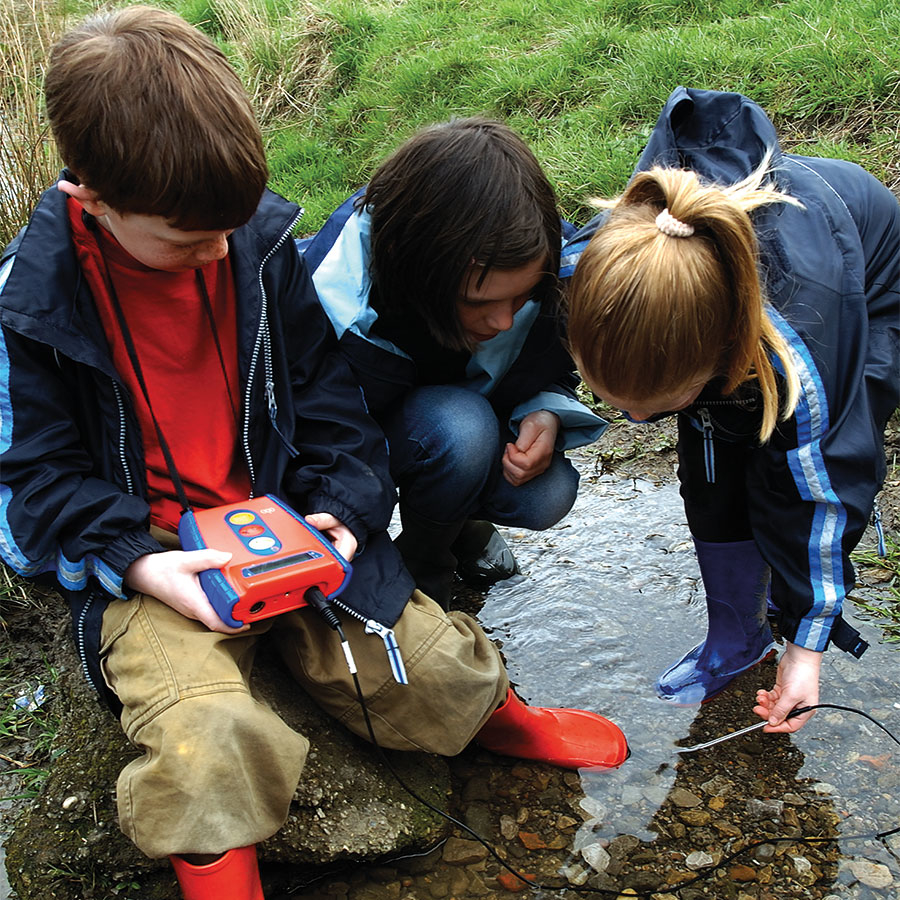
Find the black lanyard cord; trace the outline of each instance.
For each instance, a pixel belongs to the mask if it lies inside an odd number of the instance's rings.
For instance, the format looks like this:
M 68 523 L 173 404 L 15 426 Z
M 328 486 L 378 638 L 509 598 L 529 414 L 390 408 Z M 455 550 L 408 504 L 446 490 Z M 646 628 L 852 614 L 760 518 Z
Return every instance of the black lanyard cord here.
M 195 269 L 196 279 L 204 303 L 204 307 L 214 340 L 226 388 L 228 398 L 234 420 L 237 427 L 239 420 L 238 413 L 234 403 L 234 395 L 230 383 L 213 311 L 204 276 L 201 269 Z
M 159 443 L 183 513 L 192 508 L 174 461 L 172 454 L 153 409 L 134 342 L 111 276 L 107 270 L 107 280 L 110 296 L 127 352 L 155 428 Z M 196 278 L 204 304 L 204 308 L 211 327 L 226 386 L 229 401 L 236 424 L 238 419 L 222 350 L 205 281 L 200 270 L 195 269 Z

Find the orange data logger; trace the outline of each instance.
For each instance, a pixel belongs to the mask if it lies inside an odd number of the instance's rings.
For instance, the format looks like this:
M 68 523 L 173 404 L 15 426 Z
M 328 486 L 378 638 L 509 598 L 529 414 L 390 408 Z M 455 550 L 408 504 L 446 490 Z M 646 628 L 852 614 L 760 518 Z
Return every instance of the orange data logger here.
M 317 586 L 329 600 L 340 593 L 349 581 L 351 568 L 324 536 L 300 515 L 273 495 L 266 496 L 203 510 L 186 510 L 179 523 L 179 535 L 183 550 L 211 548 L 231 552 L 233 558 L 221 569 L 212 569 L 199 573 L 201 586 L 222 621 L 233 627 L 280 614 L 306 605 L 305 592 Z

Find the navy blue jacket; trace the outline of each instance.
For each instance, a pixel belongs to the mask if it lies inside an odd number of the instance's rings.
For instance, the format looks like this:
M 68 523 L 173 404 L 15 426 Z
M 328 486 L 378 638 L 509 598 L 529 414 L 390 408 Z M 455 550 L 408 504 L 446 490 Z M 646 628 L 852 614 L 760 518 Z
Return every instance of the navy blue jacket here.
M 337 334 L 340 347 L 363 388 L 370 411 L 379 420 L 414 386 L 433 384 L 455 384 L 486 395 L 500 423 L 515 434 L 524 416 L 541 408 L 555 413 L 562 423 L 555 446 L 560 451 L 590 443 L 601 435 L 607 424 L 577 400 L 575 389 L 580 380 L 565 345 L 563 318 L 556 313 L 555 299 L 529 301 L 516 315 L 512 327 L 480 345 L 474 353 L 449 350 L 431 336 L 423 321 L 402 317 L 390 319 L 378 315 L 371 300 L 370 258 L 371 254 L 371 217 L 368 210 L 356 208 L 361 189 L 334 211 L 324 226 L 313 238 L 298 243 L 308 265 L 321 302 Z M 570 234 L 575 230 L 564 221 L 563 232 Z
M 708 387 L 693 406 L 680 413 L 707 435 L 706 450 L 714 449 L 715 440 L 743 441 L 750 447 L 744 476 L 752 533 L 773 574 L 772 596 L 781 609 L 781 630 L 786 638 L 809 649 L 824 650 L 830 638 L 845 649 L 858 650 L 840 618 L 842 601 L 855 582 L 849 555 L 861 537 L 885 474 L 883 435 L 885 423 L 900 399 L 900 205 L 890 191 L 856 165 L 840 160 L 803 157 L 780 152 L 772 124 L 759 106 L 742 95 L 680 88 L 671 94 L 637 166 L 639 172 L 657 164 L 694 169 L 704 180 L 726 185 L 740 182 L 760 165 L 768 148 L 775 149 L 771 164 L 778 189 L 802 201 L 803 209 L 783 203 L 753 212 L 771 318 L 790 346 L 801 382 L 801 399 L 794 415 L 779 426 L 769 443 L 758 445 L 758 414 L 726 403 Z M 564 275 L 570 275 L 584 246 L 603 221 L 603 213 L 582 229 L 563 250 Z M 709 478 L 715 478 L 714 454 L 709 455 Z
M 28 224 L 6 250 L 0 270 L 0 558 L 15 571 L 27 577 L 50 579 L 70 602 L 76 642 L 85 673 L 101 694 L 105 693 L 98 658 L 101 615 L 110 598 L 129 595 L 121 580 L 127 567 L 141 555 L 162 549 L 150 535 L 142 441 L 130 394 L 112 364 L 104 331 L 73 251 L 64 195 L 53 187 L 43 195 Z M 385 530 L 395 501 L 383 435 L 366 411 L 358 386 L 336 347 L 335 338 L 290 235 L 300 215 L 298 208 L 268 191 L 253 218 L 229 237 L 237 300 L 239 366 L 242 398 L 240 440 L 255 495 L 276 493 L 301 513 L 330 512 L 351 529 L 360 544 L 350 583 L 340 597 L 358 617 L 393 626 L 414 586 Z M 299 453 L 294 459 L 287 448 L 288 441 Z

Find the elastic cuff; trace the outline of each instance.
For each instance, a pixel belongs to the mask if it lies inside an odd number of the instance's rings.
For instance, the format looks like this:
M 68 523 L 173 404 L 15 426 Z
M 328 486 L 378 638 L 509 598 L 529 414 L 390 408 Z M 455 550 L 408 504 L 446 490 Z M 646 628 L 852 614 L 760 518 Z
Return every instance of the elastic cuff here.
M 152 553 L 164 552 L 165 548 L 145 530 L 135 530 L 122 535 L 107 546 L 99 557 L 112 571 L 122 577 L 129 566 L 136 560 L 142 556 Z

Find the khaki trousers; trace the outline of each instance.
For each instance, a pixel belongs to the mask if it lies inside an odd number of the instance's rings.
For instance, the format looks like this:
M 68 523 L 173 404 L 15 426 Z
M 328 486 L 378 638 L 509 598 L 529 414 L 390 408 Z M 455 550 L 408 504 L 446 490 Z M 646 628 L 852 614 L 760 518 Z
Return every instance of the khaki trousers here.
M 321 707 L 357 735 L 369 737 L 337 634 L 309 607 L 255 623 L 247 631 L 233 636 L 212 632 L 148 595 L 112 602 L 104 613 L 101 654 L 105 679 L 124 705 L 121 722 L 126 735 L 144 754 L 124 767 L 116 784 L 120 828 L 148 857 L 161 858 L 172 854 L 215 853 L 260 842 L 273 834 L 283 825 L 310 746 L 305 738 L 288 727 L 270 708 L 251 695 L 248 683 L 256 646 L 265 634 L 273 641 L 296 680 Z M 508 680 L 498 652 L 475 621 L 461 612 L 446 614 L 428 596 L 416 591 L 393 629 L 408 672 L 409 685 L 395 683 L 381 638 L 364 633 L 364 624 L 344 614 L 341 624 L 350 644 L 376 737 L 382 747 L 454 755 L 464 748 L 506 696 Z

